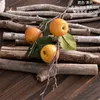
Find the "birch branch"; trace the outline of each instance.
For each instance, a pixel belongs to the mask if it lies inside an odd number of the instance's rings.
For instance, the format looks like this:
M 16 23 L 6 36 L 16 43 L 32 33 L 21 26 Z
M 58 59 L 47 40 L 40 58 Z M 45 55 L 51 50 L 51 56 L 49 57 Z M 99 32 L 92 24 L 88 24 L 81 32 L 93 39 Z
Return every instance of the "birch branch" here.
M 23 11 L 9 11 L 7 12 L 13 14 L 11 15 L 17 14 L 15 15 L 28 16 L 38 16 L 36 15 L 41 16 L 51 16 L 52 17 L 59 16 L 63 13 L 51 11 L 47 12 L 49 11 L 31 11 L 27 12 Z M 64 16 L 65 19 L 69 19 L 78 18 L 82 18 L 93 17 L 97 17 L 98 15 L 94 13 L 65 13 Z M 9 13 L 9 15 L 10 15 L 10 14 Z
M 100 65 L 100 56 L 99 56 L 95 54 L 85 52 L 73 51 L 65 51 L 62 49 L 60 49 L 60 53 L 59 62 L 67 62 L 82 63 L 92 64 L 96 64 Z M 36 58 L 30 58 L 25 56 L 26 52 L 27 51 L 18 51 L 14 50 L 16 51 L 12 50 L 14 51 L 10 50 L 1 50 L 0 53 L 0 58 L 14 59 L 25 60 L 35 59 L 36 61 Z
M 59 6 L 50 4 L 38 4 L 34 5 L 31 5 L 27 6 L 17 7 L 17 10 L 25 11 L 34 10 L 40 10 L 38 11 L 43 10 L 49 10 L 61 12 L 65 11 L 66 7 Z M 99 9 L 100 7 L 100 5 L 90 5 L 86 6 L 82 6 L 78 7 L 79 6 L 73 7 L 69 7 L 67 11 L 68 12 L 82 11 L 86 10 L 90 10 Z
M 70 34 L 75 35 L 85 36 L 89 36 L 91 34 L 89 30 L 87 29 L 82 29 L 70 28 L 69 31 Z
M 42 82 L 47 79 L 48 75 L 52 76 L 53 74 L 53 69 L 50 73 L 49 70 L 49 68 L 47 64 L 40 63 L 30 62 L 20 61 L 10 60 L 4 59 L 0 59 L 0 69 L 4 69 L 9 70 L 18 71 L 29 72 L 38 74 L 37 79 L 41 81 Z M 57 64 L 57 73 L 60 74 L 68 74 L 83 75 L 94 75 L 98 74 L 98 66 L 95 64 L 67 64 L 63 63 L 65 64 L 61 63 L 63 64 Z M 44 73 L 45 71 L 45 75 Z
M 77 24 L 69 23 L 69 27 L 74 28 L 80 28 L 87 29 L 92 33 L 100 34 L 100 29 L 98 29 L 86 26 L 79 24 Z
M 73 23 L 83 23 L 90 22 L 99 21 L 100 19 L 100 17 L 94 17 L 96 18 L 92 18 L 80 19 L 73 20 L 69 20 L 66 22 Z
M 100 44 L 100 36 L 73 36 L 77 43 L 91 43 Z M 3 39 L 6 40 L 18 40 L 16 42 L 17 44 L 17 42 L 21 44 L 21 43 L 25 44 L 26 43 L 25 38 L 25 34 L 12 33 L 8 33 L 4 32 L 3 35 Z M 54 39 L 54 41 L 58 41 L 56 40 Z M 53 41 L 53 38 L 52 39 Z M 22 40 L 23 40 L 23 41 L 22 42 Z
M 29 47 L 30 46 L 16 46 L 12 47 L 8 46 L 2 46 L 1 49 L 1 51 L 11 50 L 12 51 L 27 51 Z M 77 51 L 90 52 L 97 52 L 95 53 L 100 52 L 100 46 L 93 46 L 89 47 L 83 46 L 85 47 L 77 47 Z
M 93 64 L 94 65 L 90 64 L 68 64 L 66 65 L 65 63 L 65 66 L 62 66 L 62 64 L 58 64 L 56 65 L 60 67 L 57 67 L 57 74 L 65 74 L 78 75 L 92 75 L 93 72 L 93 76 L 95 72 L 95 75 L 98 74 L 98 70 L 97 65 Z M 37 79 L 42 82 L 48 78 L 48 76 L 51 77 L 54 75 L 54 70 L 49 71 L 47 70 L 43 70 L 39 72 L 37 76 Z
M 29 46 L 29 44 L 24 40 L 20 39 L 16 39 L 15 42 L 16 45 L 19 46 Z
M 100 46 L 96 46 L 92 47 L 77 47 L 77 51 L 90 52 L 100 52 Z
M 74 40 L 75 39 L 77 43 L 93 43 L 100 44 L 100 36 L 74 36 Z
M 0 20 L 0 28 L 9 29 L 13 31 L 19 32 L 23 32 L 30 26 L 26 25 L 25 25 L 17 23 L 11 21 L 5 20 Z
M 6 13 L 2 12 L 4 13 L 0 13 L 0 16 L 4 17 L 9 18 L 12 20 L 23 21 L 42 21 L 47 19 L 45 18 L 43 18 L 36 15 L 36 17 L 27 16 L 23 16 L 17 15 Z

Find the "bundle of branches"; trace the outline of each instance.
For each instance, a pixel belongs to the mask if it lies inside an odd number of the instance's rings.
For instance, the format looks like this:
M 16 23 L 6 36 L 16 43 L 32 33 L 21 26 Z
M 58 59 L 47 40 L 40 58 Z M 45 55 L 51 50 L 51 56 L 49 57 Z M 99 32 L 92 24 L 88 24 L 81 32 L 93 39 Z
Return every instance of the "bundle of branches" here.
M 53 65 L 56 66 L 57 70 L 57 74 L 66 74 L 85 75 L 94 75 L 98 74 L 98 67 L 100 64 L 100 45 L 100 36 L 98 36 L 100 33 L 100 29 L 95 28 L 86 26 L 80 24 L 76 24 L 74 23 L 79 23 L 96 21 L 100 20 L 99 14 L 100 12 L 98 9 L 100 9 L 100 5 L 77 6 L 73 7 L 65 7 L 48 4 L 36 4 L 38 5 L 34 5 L 19 7 L 18 6 L 16 10 L 11 10 L 1 13 L 0 12 L 0 16 L 4 19 L 0 20 L 0 28 L 11 30 L 8 32 L 4 32 L 3 35 L 3 39 L 4 41 L 9 40 L 14 41 L 14 47 L 8 46 L 2 46 L 0 52 L 0 68 L 10 70 L 21 71 L 35 73 L 37 74 L 37 79 L 41 81 L 41 82 L 45 80 L 49 77 L 50 77 L 54 76 L 55 72 L 53 69 L 51 71 L 49 65 L 43 63 L 41 60 L 34 57 L 26 57 L 25 55 L 29 47 L 29 45 L 25 40 L 25 31 L 28 27 L 33 26 L 39 28 L 39 24 L 43 21 L 47 20 L 48 18 L 52 18 L 63 16 L 63 19 L 68 22 L 69 28 L 69 33 L 74 36 L 73 37 L 77 44 L 77 46 L 76 50 L 71 51 L 73 50 L 66 51 L 60 48 L 60 55 L 58 63 Z M 49 37 L 52 39 L 53 43 L 57 43 L 58 39 L 51 36 Z M 28 62 L 28 61 L 32 61 L 33 62 Z M 92 35 L 95 34 L 95 36 Z

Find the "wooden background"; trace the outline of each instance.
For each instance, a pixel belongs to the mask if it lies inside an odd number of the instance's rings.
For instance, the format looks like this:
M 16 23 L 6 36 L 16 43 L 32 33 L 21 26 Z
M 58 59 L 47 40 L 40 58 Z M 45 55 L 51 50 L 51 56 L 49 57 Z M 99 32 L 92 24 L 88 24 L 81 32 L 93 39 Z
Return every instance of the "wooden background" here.
M 96 76 L 85 76 L 61 75 L 57 77 L 58 81 L 58 86 L 56 90 L 54 91 L 52 91 L 52 86 L 54 82 L 55 81 L 51 80 L 50 84 L 47 90 L 45 95 L 44 100 L 100 100 L 100 73 Z M 43 90 L 46 84 L 46 81 L 42 83 L 37 81 L 36 79 L 36 75 L 34 74 L 20 72 L 16 72 L 4 70 L 0 70 L 0 100 L 40 100 L 40 94 Z M 67 5 L 67 1 L 69 0 L 6 0 L 6 7 L 13 7 L 25 5 L 41 3 L 47 3 L 60 5 L 65 6 Z M 85 25 L 93 27 L 100 28 L 100 21 L 92 23 L 86 23 Z M 0 44 L 2 45 L 6 45 L 7 43 L 3 41 L 2 40 L 2 34 L 3 30 L 1 30 L 0 33 Z

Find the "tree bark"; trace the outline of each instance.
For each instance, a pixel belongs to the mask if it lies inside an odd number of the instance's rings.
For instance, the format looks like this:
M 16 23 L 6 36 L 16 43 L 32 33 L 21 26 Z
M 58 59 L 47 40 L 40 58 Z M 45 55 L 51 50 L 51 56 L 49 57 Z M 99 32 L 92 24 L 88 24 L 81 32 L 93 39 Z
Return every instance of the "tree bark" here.
M 23 21 L 42 21 L 47 19 L 45 18 L 44 18 L 37 16 L 39 14 L 36 15 L 35 13 L 36 16 L 35 17 L 27 16 L 23 16 L 17 15 L 6 13 L 2 12 L 4 13 L 0 13 L 0 16 L 4 17 L 9 18 L 12 20 Z
M 66 8 L 67 7 L 58 6 L 50 4 L 39 4 L 35 5 L 31 5 L 27 6 L 17 7 L 18 12 L 19 10 L 22 11 L 36 10 L 40 10 L 38 11 L 43 10 L 48 10 L 53 11 L 64 12 Z M 100 5 L 86 5 L 88 6 L 83 6 L 77 7 L 79 6 L 73 7 L 69 7 L 67 11 L 68 12 L 78 12 L 76 11 L 80 12 L 78 11 L 92 10 L 99 9 L 100 7 Z
M 70 28 L 69 31 L 70 34 L 74 35 L 85 36 L 89 36 L 91 34 L 89 30 L 87 29 L 80 29 L 74 28 Z
M 27 25 L 16 23 L 12 21 L 4 20 L 0 20 L 0 28 L 8 29 L 16 32 L 23 32 L 30 26 L 28 25 Z
M 5 50 L 18 51 L 27 51 L 29 47 L 30 46 L 17 46 L 13 47 L 7 46 L 2 46 L 1 49 L 1 51 Z M 94 52 L 98 53 L 96 52 L 100 52 L 100 46 L 87 47 L 83 46 L 85 47 L 77 47 L 77 51 L 90 52 L 94 53 Z
M 53 77 L 53 70 L 49 71 L 49 65 L 41 63 L 31 62 L 20 61 L 10 60 L 4 59 L 0 59 L 0 69 L 4 69 L 9 70 L 18 71 L 29 72 L 38 74 L 37 77 L 38 80 L 42 82 L 47 79 L 48 75 L 51 77 L 52 75 Z M 57 64 L 56 66 L 57 70 L 57 74 L 68 74 L 83 75 L 94 75 L 98 74 L 98 68 L 97 64 L 67 64 L 63 63 L 61 64 Z
M 96 18 L 91 18 L 81 19 L 69 20 L 66 22 L 73 23 L 85 23 L 90 22 L 99 21 L 100 19 L 100 17 L 94 17 Z
M 77 47 L 77 51 L 90 52 L 100 52 L 100 46 L 95 46 L 91 47 Z
M 29 46 L 31 44 L 29 44 L 24 40 L 20 39 L 16 39 L 15 41 L 15 45 L 20 46 Z
M 3 33 L 3 38 L 4 40 L 20 40 L 15 42 L 16 42 L 20 43 L 21 45 L 22 43 L 25 44 L 27 42 L 25 41 L 25 34 L 20 34 L 20 33 L 12 33 L 11 31 L 10 33 L 6 32 Z M 77 36 L 73 36 L 77 43 L 95 43 L 95 44 L 100 44 L 100 36 L 78 36 L 78 35 Z M 70 30 L 70 33 L 71 31 L 74 31 L 74 32 L 71 33 L 76 34 L 76 32 L 77 32 L 77 34 L 83 34 L 84 32 L 89 31 L 88 29 L 82 29 L 83 31 L 82 31 L 83 33 L 80 33 L 81 32 L 81 30 L 76 29 L 76 30 L 75 29 Z M 53 41 L 57 41 L 56 39 L 52 38 L 53 39 Z M 77 31 L 79 31 L 77 32 Z M 75 30 L 75 31 L 74 31 Z M 75 33 L 74 32 L 75 32 Z M 79 32 L 79 33 L 78 33 Z M 86 33 L 87 34 L 87 33 Z M 88 34 L 89 34 L 89 33 Z M 23 40 L 23 41 L 22 40 Z
M 57 74 L 64 74 L 79 75 L 92 75 L 93 72 L 93 76 L 94 75 L 98 74 L 98 69 L 97 65 L 93 64 L 94 65 L 90 64 L 66 64 L 64 65 L 63 63 L 64 66 L 61 65 L 63 64 L 57 64 L 57 68 L 56 66 L 57 70 Z M 50 70 L 45 69 L 47 70 L 43 70 L 38 73 L 37 78 L 38 80 L 42 82 L 48 78 L 49 77 L 55 76 L 54 75 L 55 73 L 53 69 L 49 71 Z
M 25 19 L 25 17 L 27 21 L 28 19 L 29 18 L 24 16 L 37 16 L 37 15 L 40 16 L 45 16 L 54 17 L 59 16 L 63 13 L 51 11 L 47 12 L 49 11 L 31 11 L 27 12 L 23 11 L 9 11 L 9 13 L 2 13 L 1 16 L 10 17 L 11 18 L 12 17 L 14 19 L 20 19 L 18 20 L 22 19 Z M 64 19 L 68 19 L 81 18 L 93 17 L 97 17 L 98 15 L 94 13 L 65 13 L 64 15 Z M 40 17 L 41 20 L 38 20 L 38 17 L 36 21 L 41 21 L 45 20 L 45 17 L 44 19 Z M 30 17 L 30 20 L 33 19 L 34 22 L 35 20 L 32 18 Z
M 100 44 L 100 36 L 74 36 L 74 40 L 75 39 L 77 43 L 93 43 Z
M 64 62 L 79 63 L 83 63 L 92 64 L 96 64 L 100 65 L 100 56 L 92 53 L 83 52 L 79 51 L 69 50 L 71 51 L 66 51 L 62 49 L 60 49 L 60 55 L 58 60 L 60 61 L 58 62 Z M 30 58 L 25 56 L 26 52 L 27 51 L 23 51 L 11 50 L 1 50 L 0 53 L 0 58 L 15 59 L 24 60 L 28 60 L 35 59 L 37 58 Z
M 88 29 L 91 33 L 95 33 L 99 35 L 100 35 L 100 29 L 98 29 L 86 26 L 79 24 L 77 24 L 69 23 L 69 27 L 74 28 L 79 28 Z

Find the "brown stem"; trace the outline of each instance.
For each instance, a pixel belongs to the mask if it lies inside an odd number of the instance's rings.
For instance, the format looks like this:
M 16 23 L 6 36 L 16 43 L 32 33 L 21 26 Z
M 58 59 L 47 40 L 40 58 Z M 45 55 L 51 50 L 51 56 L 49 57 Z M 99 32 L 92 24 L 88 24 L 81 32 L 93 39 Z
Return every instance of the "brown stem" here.
M 73 51 L 69 50 L 71 51 L 66 51 L 62 49 L 60 49 L 60 56 L 58 60 L 60 61 L 58 62 L 70 62 L 81 63 L 96 64 L 100 65 L 100 59 L 99 55 L 96 55 L 92 53 L 82 52 L 71 50 Z M 0 56 L 1 58 L 16 59 L 24 60 L 28 59 L 26 60 L 33 59 L 37 59 L 35 58 L 29 58 L 25 56 L 26 52 L 27 51 L 18 51 L 14 50 L 16 51 L 12 50 L 1 50 L 0 52 Z
M 87 29 L 92 33 L 100 34 L 100 29 L 98 29 L 86 26 L 79 24 L 77 24 L 69 23 L 69 27 L 74 28 L 80 28 Z
M 47 19 L 45 18 L 43 18 L 38 16 L 34 17 L 28 16 L 23 16 L 17 15 L 6 13 L 2 12 L 4 13 L 0 13 L 0 16 L 4 17 L 9 18 L 12 20 L 23 21 L 42 21 Z
M 66 7 L 59 6 L 50 4 L 38 4 L 34 5 L 31 5 L 27 6 L 17 7 L 17 10 L 25 11 L 34 10 L 40 10 L 38 11 L 43 10 L 51 10 L 49 11 L 53 10 L 51 11 L 56 11 L 60 12 L 58 11 L 62 12 L 65 11 Z M 77 7 L 79 6 L 73 7 L 69 7 L 67 11 L 68 12 L 82 11 L 87 10 L 99 9 L 100 7 L 100 5 L 90 5 L 88 6 L 83 6 Z
M 17 23 L 11 21 L 5 20 L 0 20 L 0 28 L 10 29 L 10 30 L 18 32 L 23 32 L 30 26 L 26 25 L 25 25 Z
M 18 18 L 16 18 L 17 16 L 16 15 L 22 15 L 22 16 L 37 16 L 38 15 L 38 16 L 51 16 L 52 17 L 58 16 L 61 15 L 62 13 L 59 12 L 49 11 L 49 12 L 48 11 L 29 11 L 29 12 L 25 12 L 25 11 L 9 11 L 8 14 L 6 13 L 7 14 L 7 17 L 9 15 L 11 16 L 12 15 L 12 16 L 15 16 L 16 19 L 18 19 Z M 64 16 L 65 19 L 73 19 L 73 18 L 87 18 L 87 17 L 96 17 L 98 15 L 94 13 L 65 13 Z M 44 20 L 43 18 L 40 18 Z M 10 12 L 11 14 L 9 14 Z M 16 15 L 13 14 L 16 14 Z M 20 18 L 20 17 L 19 17 Z M 34 20 L 33 21 L 34 21 Z M 38 21 L 38 20 L 37 21 Z
M 83 23 L 90 22 L 99 21 L 100 19 L 100 17 L 94 17 L 96 18 L 91 18 L 81 19 L 69 20 L 66 22 L 73 23 Z
M 49 73 L 50 76 L 54 75 L 53 74 L 53 70 L 49 72 L 49 66 L 46 64 L 40 63 L 30 62 L 20 61 L 10 60 L 4 59 L 0 59 L 0 69 L 12 70 L 17 71 L 29 72 L 39 74 L 36 76 L 38 77 L 36 78 L 42 82 L 47 79 Z M 83 75 L 94 75 L 98 74 L 98 68 L 97 64 L 67 64 L 63 63 L 61 64 L 57 64 L 57 74 L 68 74 Z

